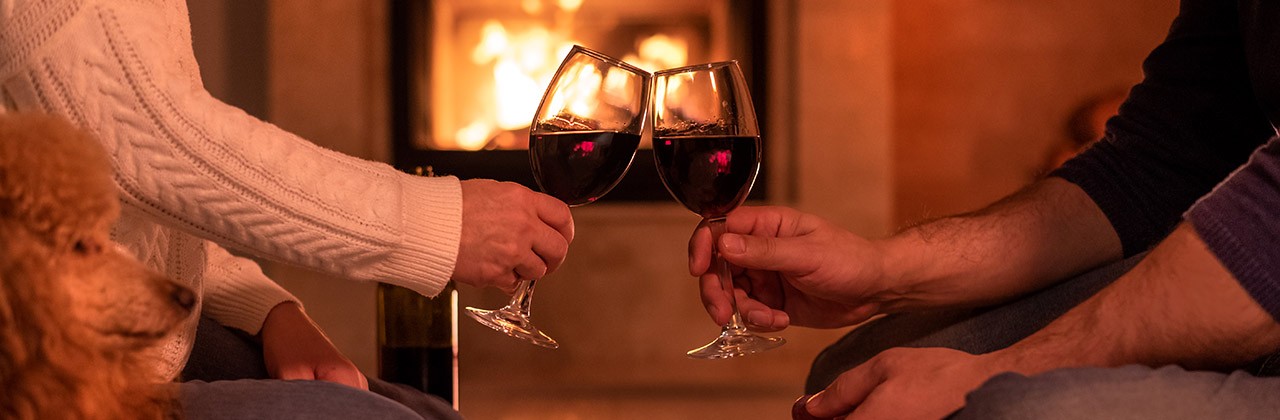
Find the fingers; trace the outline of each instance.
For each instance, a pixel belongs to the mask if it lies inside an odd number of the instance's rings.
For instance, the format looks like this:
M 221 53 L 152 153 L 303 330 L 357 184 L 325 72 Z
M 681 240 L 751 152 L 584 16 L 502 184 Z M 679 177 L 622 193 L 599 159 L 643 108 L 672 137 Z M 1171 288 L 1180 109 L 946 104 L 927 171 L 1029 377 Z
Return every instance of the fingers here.
M 522 277 L 525 278 L 540 278 L 558 269 L 566 257 L 569 249 L 569 242 L 557 231 L 547 226 L 542 226 L 535 229 L 539 231 L 533 235 L 533 242 L 531 246 L 531 250 L 534 255 L 542 261 L 544 269 L 542 274 L 536 277 Z
M 317 366 L 314 379 L 319 380 L 337 383 L 359 389 L 368 390 L 367 380 L 361 372 L 353 366 Z
M 750 329 L 769 332 L 782 330 L 790 325 L 790 316 L 783 311 L 774 309 L 764 303 L 752 298 L 744 291 L 740 289 L 734 289 L 736 303 L 743 320 Z M 700 293 L 704 307 L 713 320 L 720 326 L 729 323 L 733 314 L 733 305 L 720 282 L 718 275 L 714 274 L 706 274 L 700 277 Z
M 287 380 L 316 380 L 316 372 L 308 366 L 300 365 L 284 368 L 283 368 L 274 375 L 276 379 Z
M 878 367 L 877 359 L 873 359 L 843 374 L 824 390 L 811 397 L 805 406 L 808 412 L 815 417 L 828 418 L 847 414 L 864 401 L 878 385 L 885 380 L 884 370 Z
M 524 279 L 539 279 L 545 276 L 547 272 L 547 264 L 536 254 L 531 253 L 524 256 L 517 264 L 513 270 L 517 281 Z
M 800 238 L 781 238 L 753 236 L 730 233 L 726 233 L 721 236 L 719 243 L 721 254 L 730 263 L 749 269 L 779 271 L 795 273 L 806 266 L 817 253 L 811 251 L 808 242 Z
M 568 206 L 562 202 L 548 195 L 537 193 L 535 200 L 535 209 L 540 220 L 548 226 L 559 232 L 566 242 L 572 242 L 575 234 L 575 229 L 573 220 Z
M 700 293 L 704 307 L 713 320 L 719 325 L 723 325 L 729 322 L 732 316 L 732 307 L 729 301 L 728 296 L 724 291 L 720 283 L 719 276 L 713 273 L 705 274 L 700 277 Z
M 726 217 L 726 226 L 727 232 L 765 236 L 799 236 L 813 229 L 813 219 L 798 211 L 790 208 L 777 206 L 748 206 L 740 207 Z
M 712 258 L 711 233 L 709 228 L 704 221 L 698 225 L 690 239 L 688 247 L 689 261 L 689 270 L 691 275 L 696 276 L 700 276 L 708 271 L 710 267 Z
M 759 300 L 753 299 L 741 290 L 736 290 L 737 302 L 738 308 L 746 324 L 750 329 L 759 331 L 768 332 L 779 331 L 789 326 L 790 320 L 789 315 L 783 311 L 774 309 Z
M 519 280 L 541 278 L 555 270 L 562 264 L 574 235 L 574 223 L 568 206 L 550 196 L 535 192 L 517 184 L 484 180 L 463 180 L 463 222 L 458 254 L 453 274 L 456 281 L 481 287 L 494 286 L 509 292 L 514 291 Z

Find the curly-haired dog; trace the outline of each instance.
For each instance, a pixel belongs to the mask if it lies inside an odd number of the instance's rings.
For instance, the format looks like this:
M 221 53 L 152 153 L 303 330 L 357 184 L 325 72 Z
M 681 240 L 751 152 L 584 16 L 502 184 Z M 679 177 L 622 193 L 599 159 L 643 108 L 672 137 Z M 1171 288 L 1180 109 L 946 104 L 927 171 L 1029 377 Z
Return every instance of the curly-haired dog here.
M 148 269 L 110 242 L 109 230 L 120 210 L 107 159 L 99 144 L 64 121 L 45 116 L 0 115 L 0 419 L 119 418 L 160 418 L 172 414 L 172 396 L 154 382 L 153 370 L 141 356 L 141 351 L 154 344 L 190 315 L 194 293 Z

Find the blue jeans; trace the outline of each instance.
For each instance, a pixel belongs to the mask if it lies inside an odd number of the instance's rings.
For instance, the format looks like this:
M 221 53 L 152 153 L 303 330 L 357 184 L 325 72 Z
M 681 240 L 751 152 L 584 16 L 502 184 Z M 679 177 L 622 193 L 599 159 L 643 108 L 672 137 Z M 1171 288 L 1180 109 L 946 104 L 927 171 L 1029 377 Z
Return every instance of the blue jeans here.
M 259 344 L 242 332 L 227 328 L 208 318 L 201 318 L 193 351 L 183 372 L 179 399 L 185 419 L 400 419 L 411 420 L 462 419 L 445 400 L 403 385 L 386 382 L 372 377 L 368 378 L 369 392 L 325 381 L 289 381 L 269 379 Z
M 1273 418 L 1280 410 L 1280 378 L 1274 378 L 1280 357 L 1273 354 L 1235 372 L 1186 371 L 1175 366 L 1157 368 L 1141 367 L 1061 369 L 1030 377 L 1013 374 L 997 375 L 967 396 L 966 407 L 952 416 L 956 419 L 1101 419 L 1152 418 L 1169 419 L 1192 418 Z M 857 328 L 820 353 L 815 360 L 806 380 L 805 391 L 809 394 L 822 390 L 842 373 L 864 362 L 883 350 L 894 347 L 947 347 L 975 354 L 987 353 L 1004 348 L 1030 335 L 1094 294 L 1136 265 L 1142 256 L 1137 256 L 1081 275 L 1043 290 L 995 307 L 964 310 L 951 310 L 890 315 Z

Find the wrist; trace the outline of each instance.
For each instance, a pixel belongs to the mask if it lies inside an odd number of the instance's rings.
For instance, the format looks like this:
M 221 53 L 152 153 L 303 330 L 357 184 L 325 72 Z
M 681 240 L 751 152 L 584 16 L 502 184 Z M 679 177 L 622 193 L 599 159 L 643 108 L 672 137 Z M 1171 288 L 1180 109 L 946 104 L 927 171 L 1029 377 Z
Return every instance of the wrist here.
M 300 319 L 310 323 L 299 303 L 292 301 L 286 301 L 278 304 L 271 309 L 268 313 L 259 332 L 259 338 L 268 335 L 272 332 L 281 328 L 288 328 Z
M 878 254 L 881 265 L 878 280 L 879 284 L 872 299 L 881 303 L 881 312 L 896 312 L 916 306 L 912 303 L 919 300 L 919 287 L 927 261 L 921 258 L 920 246 L 905 235 L 895 235 L 888 238 L 872 241 L 871 246 Z
M 984 355 L 990 358 L 993 364 L 997 364 L 1010 371 L 1026 375 L 1032 375 L 1056 369 L 1078 367 L 1110 367 L 1136 362 L 1124 352 L 1113 337 L 1099 330 L 1086 336 L 1063 329 L 1061 324 L 1052 325 L 1006 348 Z

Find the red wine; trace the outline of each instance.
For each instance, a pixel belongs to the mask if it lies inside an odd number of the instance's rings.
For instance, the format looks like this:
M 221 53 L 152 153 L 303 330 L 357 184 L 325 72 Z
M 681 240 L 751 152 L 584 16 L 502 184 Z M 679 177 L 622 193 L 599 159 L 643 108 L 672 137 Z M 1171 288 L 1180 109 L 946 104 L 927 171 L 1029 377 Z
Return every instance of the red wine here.
M 759 170 L 760 158 L 760 138 L 756 136 L 692 136 L 668 137 L 656 136 L 654 140 L 655 159 L 662 181 L 672 195 L 687 208 L 705 218 L 711 218 L 724 216 L 742 203 L 747 196 Z
M 433 298 L 428 298 L 406 288 L 380 283 L 377 290 L 378 334 L 379 358 L 378 377 L 389 382 L 404 384 L 452 402 L 456 394 L 457 372 L 455 341 L 453 335 L 454 309 L 453 298 L 454 284 L 449 281 L 439 295 Z
M 452 402 L 454 397 L 456 380 L 454 374 L 456 361 L 452 347 L 384 347 L 380 348 L 379 378 L 387 381 L 407 385 L 424 392 L 435 395 Z
M 570 205 L 579 205 L 593 202 L 609 191 L 623 176 L 630 165 L 640 141 L 640 135 L 615 132 L 594 131 L 590 132 L 564 132 L 533 135 L 530 142 L 530 160 L 534 175 L 542 191 Z

